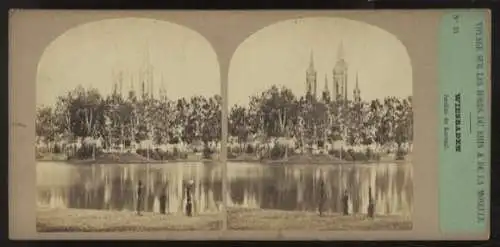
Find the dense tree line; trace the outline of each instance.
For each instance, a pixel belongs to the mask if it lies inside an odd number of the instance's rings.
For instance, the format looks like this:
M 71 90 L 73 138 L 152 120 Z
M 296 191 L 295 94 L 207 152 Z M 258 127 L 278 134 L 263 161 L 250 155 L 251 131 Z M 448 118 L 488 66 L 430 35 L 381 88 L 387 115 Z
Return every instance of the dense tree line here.
M 239 143 L 244 146 L 251 136 L 296 138 L 298 148 L 303 149 L 315 145 L 320 148 L 325 146 L 324 144 L 342 140 L 348 145 L 352 146 L 361 145 L 373 145 L 380 147 L 389 144 L 396 144 L 399 151 L 403 144 L 413 143 L 413 122 L 412 97 L 405 98 L 387 97 L 381 100 L 377 99 L 372 101 L 332 99 L 327 91 L 317 98 L 309 94 L 302 96 L 296 96 L 289 88 L 273 86 L 259 95 L 252 96 L 247 107 L 236 105 L 232 106 L 229 115 L 229 134 L 237 137 Z
M 95 89 L 78 87 L 64 95 L 59 96 L 54 106 L 45 106 L 38 108 L 36 122 L 36 135 L 47 143 L 56 142 L 63 140 L 67 142 L 89 138 L 103 140 L 103 148 L 122 146 L 127 147 L 134 143 L 150 140 L 155 145 L 183 143 L 187 144 L 202 143 L 207 146 L 211 143 L 219 143 L 221 136 L 221 98 L 218 94 L 211 97 L 194 96 L 190 98 L 181 98 L 173 100 L 163 97 L 156 99 L 144 93 L 138 97 L 133 91 L 125 97 L 115 91 L 106 97 Z M 318 98 L 309 95 L 297 96 L 288 88 L 273 86 L 267 90 L 251 97 L 248 106 L 233 105 L 229 113 L 229 135 L 237 138 L 239 144 L 249 153 L 255 153 L 256 146 L 249 147 L 248 142 L 255 137 L 263 137 L 265 141 L 274 138 L 295 138 L 298 148 L 303 150 L 314 145 L 320 148 L 326 144 L 342 140 L 349 146 L 364 145 L 374 145 L 379 147 L 389 144 L 396 144 L 399 149 L 404 143 L 413 143 L 413 117 L 411 96 L 407 98 L 388 97 L 370 101 L 333 99 L 325 92 Z
M 38 108 L 36 122 L 36 134 L 47 142 L 84 140 L 89 138 L 103 140 L 103 148 L 120 146 L 127 147 L 134 143 L 149 140 L 155 145 L 201 142 L 207 145 L 211 142 L 218 143 L 221 138 L 221 98 L 218 94 L 211 97 L 194 96 L 188 99 L 184 98 L 173 100 L 163 97 L 156 99 L 145 93 L 138 97 L 131 91 L 126 98 L 115 92 L 108 96 L 104 96 L 95 89 L 78 87 L 77 88 L 58 98 L 55 106 L 45 106 Z

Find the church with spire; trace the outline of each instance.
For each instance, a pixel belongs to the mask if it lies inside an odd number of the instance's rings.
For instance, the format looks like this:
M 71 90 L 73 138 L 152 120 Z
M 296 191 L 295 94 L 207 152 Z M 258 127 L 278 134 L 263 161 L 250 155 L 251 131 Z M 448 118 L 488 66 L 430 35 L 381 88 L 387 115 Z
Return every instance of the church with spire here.
M 343 44 L 341 41 L 337 53 L 337 59 L 331 71 L 332 79 L 331 84 L 332 86 L 330 90 L 328 79 L 328 74 L 325 74 L 324 86 L 322 94 L 322 99 L 335 100 L 333 101 L 347 102 L 349 98 L 355 102 L 361 102 L 361 93 L 358 80 L 358 75 L 356 72 L 355 84 L 352 93 L 352 98 L 348 97 L 349 93 L 349 86 L 350 86 L 348 73 L 349 71 L 349 67 L 345 57 Z M 311 51 L 309 65 L 306 71 L 306 94 L 310 94 L 317 99 L 317 71 L 314 65 L 314 58 L 313 51 Z
M 313 95 L 311 96 L 316 97 L 317 89 L 317 73 L 314 66 L 314 60 L 313 53 L 311 50 L 310 59 L 310 63 L 308 68 L 306 72 L 306 94 Z
M 118 95 L 122 98 L 123 88 L 123 83 L 125 80 L 125 75 L 129 76 L 129 87 L 128 96 L 130 99 L 135 98 L 139 96 L 143 99 L 149 98 L 154 99 L 155 97 L 154 68 L 150 60 L 150 56 L 149 47 L 144 50 L 143 58 L 143 62 L 136 74 L 132 73 L 127 74 L 123 71 L 113 72 L 114 85 L 113 86 L 113 93 Z M 167 98 L 167 93 L 166 89 L 164 85 L 163 73 L 161 76 L 161 84 L 158 93 L 159 99 L 164 100 Z M 138 82 L 140 89 L 140 95 L 138 95 L 134 85 Z

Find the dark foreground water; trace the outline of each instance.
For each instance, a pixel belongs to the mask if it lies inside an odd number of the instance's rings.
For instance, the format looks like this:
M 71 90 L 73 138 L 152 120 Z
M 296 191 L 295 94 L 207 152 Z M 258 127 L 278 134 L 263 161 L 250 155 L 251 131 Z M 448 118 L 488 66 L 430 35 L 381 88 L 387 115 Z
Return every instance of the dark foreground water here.
M 229 164 L 227 172 L 230 192 L 228 206 L 289 210 L 317 211 L 320 198 L 319 182 L 321 177 L 325 185 L 326 203 L 325 207 L 328 212 L 340 213 L 342 209 L 341 200 L 343 193 L 347 191 L 349 198 L 348 204 L 350 213 L 367 213 L 370 186 L 375 204 L 375 209 L 378 214 L 387 215 L 411 215 L 413 208 L 413 191 L 412 168 L 411 164 L 383 164 L 355 165 L 351 164 L 339 165 L 265 165 L 250 163 Z
M 144 183 L 146 200 L 144 206 L 147 211 L 159 212 L 159 197 L 164 189 L 167 193 L 167 210 L 171 213 L 181 213 L 185 203 L 185 198 L 183 198 L 183 186 L 191 179 L 195 181 L 194 200 L 194 208 L 196 212 L 219 211 L 222 207 L 222 170 L 220 166 L 213 163 L 204 163 L 198 162 L 162 164 L 130 164 L 124 165 L 120 164 L 90 165 L 74 165 L 58 162 L 37 162 L 37 201 L 39 205 L 54 207 L 92 209 L 125 210 L 134 211 L 137 198 L 137 186 L 139 179 Z
M 341 194 L 347 190 L 349 197 L 350 213 L 366 213 L 369 199 L 369 190 L 371 186 L 377 214 L 391 214 L 410 215 L 413 209 L 412 164 L 330 165 L 268 165 L 257 163 L 228 163 L 227 168 L 228 190 L 226 194 L 229 206 L 254 208 L 291 210 L 316 211 L 319 200 L 319 183 L 321 176 L 325 182 L 326 206 L 328 212 L 341 212 Z M 168 192 L 167 208 L 170 213 L 180 213 L 186 202 L 182 196 L 183 185 L 191 178 L 195 181 L 194 199 L 195 213 L 222 211 L 222 167 L 212 163 L 177 163 L 148 165 L 143 164 L 117 165 L 74 165 L 58 162 L 38 162 L 37 167 L 37 204 L 51 207 L 119 210 L 135 210 L 136 186 L 139 180 L 143 181 L 147 189 L 145 205 L 148 211 L 159 212 L 159 197 L 165 186 Z

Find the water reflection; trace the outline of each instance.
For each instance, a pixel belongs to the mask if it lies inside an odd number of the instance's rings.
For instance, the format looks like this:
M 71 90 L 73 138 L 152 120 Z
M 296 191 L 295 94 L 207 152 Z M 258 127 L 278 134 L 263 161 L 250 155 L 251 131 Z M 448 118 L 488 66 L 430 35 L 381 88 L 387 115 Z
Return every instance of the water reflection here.
M 148 211 L 159 212 L 159 198 L 163 189 L 167 186 L 167 213 L 180 213 L 185 205 L 182 197 L 183 187 L 186 181 L 191 179 L 195 180 L 194 199 L 194 212 L 198 213 L 220 211 L 222 202 L 222 168 L 214 163 L 185 163 L 155 164 L 147 165 L 143 164 L 117 165 L 73 165 L 56 162 L 38 162 L 37 167 L 37 204 L 53 207 L 97 209 L 134 211 L 137 198 L 136 188 L 138 181 L 142 180 L 145 186 L 145 195 L 147 199 L 144 203 L 144 208 Z
M 412 169 L 410 164 L 330 165 L 270 165 L 243 163 L 228 163 L 228 186 L 230 190 L 228 194 L 228 206 L 290 210 L 317 211 L 320 198 L 319 184 L 322 177 L 325 182 L 325 191 L 326 195 L 325 212 L 340 213 L 342 209 L 341 200 L 343 192 L 347 190 L 349 197 L 349 213 L 367 213 L 369 201 L 369 189 L 372 188 L 372 196 L 375 201 L 375 213 L 386 215 L 391 214 L 410 215 L 413 209 Z

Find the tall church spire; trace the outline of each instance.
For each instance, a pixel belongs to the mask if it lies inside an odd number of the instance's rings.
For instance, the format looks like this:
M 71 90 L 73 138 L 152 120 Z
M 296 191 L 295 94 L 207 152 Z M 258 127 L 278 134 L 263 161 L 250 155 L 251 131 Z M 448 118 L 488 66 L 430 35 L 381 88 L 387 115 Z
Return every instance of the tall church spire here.
M 324 86 L 324 90 L 325 92 L 329 92 L 328 83 L 328 77 L 326 73 L 325 75 Z
M 343 41 L 341 41 L 338 48 L 337 55 L 337 61 L 334 67 L 333 72 L 333 90 L 334 92 L 332 97 L 336 100 L 338 99 L 347 102 L 348 86 L 347 82 L 348 78 L 348 65 L 345 59 L 344 49 L 343 45 Z
M 314 67 L 314 61 L 313 52 L 311 49 L 310 57 L 309 66 L 307 70 L 306 71 L 306 92 L 314 97 L 316 97 L 317 89 L 317 73 Z
M 149 97 L 154 98 L 153 96 L 154 94 L 154 90 L 152 68 L 153 70 L 152 65 L 150 59 L 150 48 L 149 43 L 147 43 L 146 52 L 146 70 L 148 85 L 149 92 L 148 93 Z
M 360 102 L 361 99 L 360 94 L 359 84 L 358 77 L 358 72 L 356 72 L 356 76 L 355 89 L 353 91 L 354 101 L 356 102 Z
M 155 91 L 154 90 L 154 77 L 152 71 L 150 71 L 150 92 L 151 90 L 150 94 L 151 98 L 154 98 Z
M 114 67 L 112 70 L 112 77 L 113 83 L 112 90 L 112 94 L 115 95 L 117 94 L 118 88 L 116 76 L 116 71 Z
M 356 80 L 355 89 L 358 90 L 359 90 L 359 83 L 358 76 L 358 72 L 356 72 Z
M 148 97 L 152 97 L 153 95 L 153 75 L 152 66 L 150 58 L 150 48 L 149 43 L 148 41 L 145 45 L 143 52 L 143 64 L 140 73 L 142 78 L 140 80 L 144 85 L 144 90 L 145 90 L 144 94 Z
M 329 103 L 331 99 L 331 97 L 328 85 L 328 77 L 326 73 L 325 72 L 324 89 L 322 93 L 322 101 L 326 103 Z
M 133 74 L 131 73 L 129 74 L 130 78 L 129 76 L 129 81 L 130 85 L 128 86 L 130 86 L 129 91 L 135 91 L 134 86 L 134 81 Z
M 314 55 L 312 49 L 310 52 L 310 57 L 308 70 L 311 72 L 315 71 L 314 64 Z
M 342 39 L 339 45 L 337 54 L 338 58 L 338 60 L 344 59 L 345 54 L 343 53 L 345 52 L 344 49 L 343 42 Z
M 123 71 L 119 70 L 121 71 L 118 73 L 119 93 L 120 97 L 122 97 L 123 93 Z
M 129 79 L 130 84 L 129 93 L 129 98 L 132 99 L 136 97 L 136 94 L 134 86 L 134 76 L 131 72 L 129 75 L 130 76 Z
M 167 98 L 165 86 L 164 81 L 164 76 L 165 75 L 161 74 L 161 82 L 160 89 L 159 94 L 160 92 L 160 98 L 161 100 L 165 100 Z

